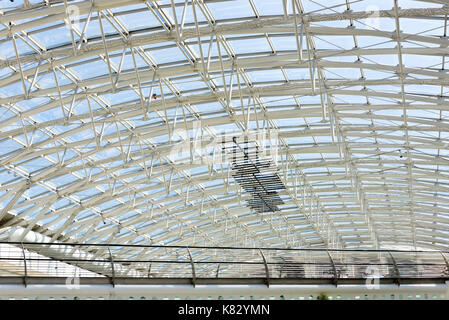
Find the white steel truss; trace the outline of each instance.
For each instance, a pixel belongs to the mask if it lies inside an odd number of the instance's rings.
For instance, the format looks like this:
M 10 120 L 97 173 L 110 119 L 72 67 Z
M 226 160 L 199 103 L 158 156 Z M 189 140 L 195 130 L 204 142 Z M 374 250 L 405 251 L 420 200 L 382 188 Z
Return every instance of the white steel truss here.
M 446 58 L 448 52 L 447 19 L 449 8 L 444 1 L 394 1 L 226 0 L 150 0 L 73 0 L 17 1 L 0 3 L 0 228 L 4 239 L 16 229 L 23 230 L 19 243 L 31 232 L 43 235 L 50 242 L 153 245 L 160 244 L 260 247 L 387 248 L 398 246 L 444 250 L 449 249 L 449 103 Z M 206 140 L 247 135 L 251 132 L 263 132 L 276 137 L 276 170 L 285 188 L 279 194 L 283 201 L 279 211 L 256 213 L 245 204 L 250 197 L 233 178 L 231 163 L 215 161 L 222 145 L 210 147 Z M 184 157 L 173 159 L 173 151 L 182 144 L 193 146 Z M 115 256 L 137 254 L 124 249 Z

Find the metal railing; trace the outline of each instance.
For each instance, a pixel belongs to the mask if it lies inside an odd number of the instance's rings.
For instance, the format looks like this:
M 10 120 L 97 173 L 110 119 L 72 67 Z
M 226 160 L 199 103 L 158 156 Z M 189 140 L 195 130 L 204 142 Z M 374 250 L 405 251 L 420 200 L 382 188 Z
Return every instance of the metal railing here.
M 82 283 L 139 284 L 217 284 L 292 284 L 358 284 L 373 280 L 383 283 L 409 284 L 424 283 L 443 283 L 449 279 L 449 253 L 440 251 L 369 250 L 301 249 L 180 246 L 103 244 L 34 243 L 0 242 L 0 283 L 15 283 L 19 281 L 26 285 L 32 283 L 61 283 L 68 278 L 77 278 Z

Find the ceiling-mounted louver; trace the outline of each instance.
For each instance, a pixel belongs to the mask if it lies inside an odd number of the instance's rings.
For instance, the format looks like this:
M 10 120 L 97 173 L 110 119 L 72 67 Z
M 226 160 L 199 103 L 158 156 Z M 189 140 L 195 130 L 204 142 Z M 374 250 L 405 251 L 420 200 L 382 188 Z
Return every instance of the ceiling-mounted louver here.
M 245 191 L 249 193 L 252 197 L 246 204 L 257 213 L 281 211 L 278 206 L 285 203 L 279 195 L 279 191 L 286 189 L 284 185 L 276 171 L 276 167 L 270 157 L 262 157 L 260 150 L 261 146 L 257 145 L 256 142 L 246 140 L 240 143 L 234 137 L 232 149 L 227 151 L 232 153 L 232 168 L 234 171 L 233 176 L 236 181 Z

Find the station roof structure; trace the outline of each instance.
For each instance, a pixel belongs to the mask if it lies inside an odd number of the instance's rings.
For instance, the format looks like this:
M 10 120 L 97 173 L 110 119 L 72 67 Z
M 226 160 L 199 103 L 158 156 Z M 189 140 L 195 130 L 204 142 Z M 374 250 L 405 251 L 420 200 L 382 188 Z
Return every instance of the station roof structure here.
M 49 242 L 143 245 L 157 245 L 349 249 L 354 248 L 449 249 L 449 108 L 447 58 L 448 53 L 447 18 L 449 11 L 446 1 L 254 0 L 166 0 L 162 1 L 122 0 L 17 0 L 0 2 L 0 239 L 7 240 L 21 230 L 15 241 L 26 241 L 31 234 L 38 234 Z M 114 253 L 118 257 L 130 254 L 126 246 Z

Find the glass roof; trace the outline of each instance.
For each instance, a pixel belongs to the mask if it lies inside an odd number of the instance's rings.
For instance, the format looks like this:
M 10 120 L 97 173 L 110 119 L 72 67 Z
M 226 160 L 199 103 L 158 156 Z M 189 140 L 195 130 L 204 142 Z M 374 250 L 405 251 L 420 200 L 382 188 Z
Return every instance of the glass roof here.
M 449 249 L 449 108 L 447 60 L 448 49 L 447 22 L 449 8 L 440 0 L 413 1 L 211 0 L 167 0 L 163 1 L 121 0 L 72 1 L 68 0 L 1 1 L 0 7 L 0 227 L 4 235 L 23 229 L 22 242 L 31 231 L 46 236 L 48 240 L 74 243 L 159 244 L 259 247 L 388 248 L 395 247 Z

